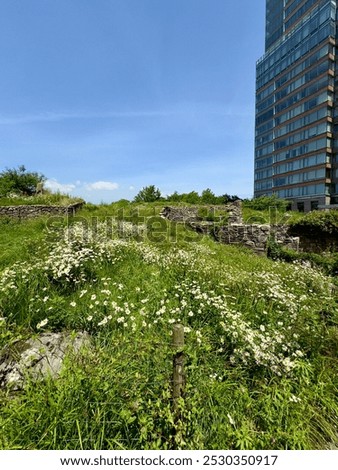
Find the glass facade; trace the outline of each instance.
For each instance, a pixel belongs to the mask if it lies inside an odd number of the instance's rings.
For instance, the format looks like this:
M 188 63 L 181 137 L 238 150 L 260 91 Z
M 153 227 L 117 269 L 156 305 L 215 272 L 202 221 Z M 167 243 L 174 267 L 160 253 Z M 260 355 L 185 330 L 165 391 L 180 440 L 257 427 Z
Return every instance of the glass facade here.
M 338 169 L 338 145 L 335 138 L 338 133 L 338 109 L 335 98 L 338 81 L 336 74 L 336 35 L 337 1 L 329 0 L 266 0 L 266 29 L 265 54 L 257 61 L 256 72 L 256 117 L 255 140 L 255 182 L 254 193 L 255 197 L 274 194 L 292 200 L 294 208 L 304 203 L 305 211 L 323 205 L 338 204 Z

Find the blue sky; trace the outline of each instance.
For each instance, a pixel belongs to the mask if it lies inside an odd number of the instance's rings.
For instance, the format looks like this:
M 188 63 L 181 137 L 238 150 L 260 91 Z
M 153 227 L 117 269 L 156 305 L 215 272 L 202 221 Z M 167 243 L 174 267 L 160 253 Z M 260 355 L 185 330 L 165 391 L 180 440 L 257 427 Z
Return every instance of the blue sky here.
M 109 202 L 123 198 L 132 199 L 142 187 L 153 184 L 166 194 L 211 188 L 218 195 L 228 193 L 251 198 L 253 191 L 255 63 L 264 51 L 265 0 L 1 0 L 0 5 L 0 171 L 23 164 L 28 170 L 42 172 L 49 180 L 49 187 L 80 196 L 91 202 Z

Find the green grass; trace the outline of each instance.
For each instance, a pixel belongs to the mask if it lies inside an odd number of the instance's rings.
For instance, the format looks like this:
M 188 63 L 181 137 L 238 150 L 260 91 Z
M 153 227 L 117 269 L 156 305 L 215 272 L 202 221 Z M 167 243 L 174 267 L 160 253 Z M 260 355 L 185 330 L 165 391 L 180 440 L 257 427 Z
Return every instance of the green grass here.
M 23 391 L 13 395 L 9 389 L 0 391 L 0 449 L 323 449 L 338 445 L 337 300 L 332 279 L 316 269 L 296 264 L 289 264 L 255 256 L 246 249 L 221 245 L 184 227 L 157 218 L 162 206 L 158 204 L 142 205 L 124 204 L 95 206 L 86 205 L 70 223 L 73 228 L 66 239 L 63 232 L 64 224 L 46 224 L 45 220 L 2 223 L 0 235 L 1 250 L 0 267 L 0 347 L 8 347 L 19 338 L 43 331 L 87 331 L 91 337 L 91 346 L 76 356 L 68 355 L 60 379 L 27 383 Z M 185 392 L 177 411 L 172 406 L 172 327 L 176 322 L 185 326 Z M 137 220 L 145 223 L 136 230 L 133 225 Z M 45 318 L 49 322 L 43 327 L 38 326 Z
M 64 194 L 58 193 L 53 193 L 45 192 L 44 194 L 40 194 L 31 196 L 24 196 L 14 195 L 6 197 L 0 197 L 0 206 L 6 206 L 29 205 L 66 205 L 73 204 L 77 202 L 82 202 L 83 200 L 79 198 L 72 197 Z
M 36 256 L 36 251 L 45 238 L 46 234 L 44 233 L 46 226 L 47 219 L 42 218 L 23 221 L 8 217 L 0 217 L 0 268 L 6 267 L 18 261 L 23 260 L 30 259 L 32 255 Z

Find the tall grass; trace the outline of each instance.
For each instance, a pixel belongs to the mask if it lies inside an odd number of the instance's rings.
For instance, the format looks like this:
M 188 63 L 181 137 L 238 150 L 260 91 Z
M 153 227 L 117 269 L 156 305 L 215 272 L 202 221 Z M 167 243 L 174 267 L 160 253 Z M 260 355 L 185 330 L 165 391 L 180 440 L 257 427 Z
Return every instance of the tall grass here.
M 4 197 L 6 196 L 0 197 L 0 206 L 6 206 L 29 205 L 64 205 L 66 206 L 78 202 L 82 202 L 83 200 L 79 198 L 74 197 L 64 194 L 56 192 L 56 193 L 45 192 L 42 194 L 38 194 L 30 196 L 22 196 L 14 194 L 10 196 Z
M 14 218 L 6 217 L 0 217 L 0 268 L 9 266 L 18 261 L 29 259 L 38 255 L 39 247 L 44 241 L 46 237 L 45 231 L 47 219 L 42 218 L 23 221 Z
M 159 226 L 154 223 L 161 206 L 145 205 L 138 214 L 132 204 L 124 214 L 108 206 L 85 207 L 65 230 L 66 223 L 54 224 L 38 221 L 6 225 L 1 240 L 11 248 L 3 258 L 0 279 L 0 344 L 8 350 L 17 339 L 44 331 L 88 331 L 92 344 L 75 356 L 70 353 L 57 380 L 28 381 L 23 390 L 15 394 L 9 390 L 0 391 L 0 448 L 5 449 L 321 449 L 337 446 L 338 407 L 337 398 L 337 300 L 332 279 L 313 268 L 261 258 L 244 249 L 220 245 L 185 228 L 162 220 Z M 180 404 L 180 422 L 175 419 L 171 397 L 172 353 L 171 332 L 173 323 L 184 324 L 186 338 L 185 357 L 186 389 Z M 14 249 L 9 240 L 13 237 L 19 243 L 28 238 L 41 250 Z M 117 218 L 107 230 L 107 218 L 113 213 Z M 136 228 L 133 222 L 141 215 L 145 219 Z

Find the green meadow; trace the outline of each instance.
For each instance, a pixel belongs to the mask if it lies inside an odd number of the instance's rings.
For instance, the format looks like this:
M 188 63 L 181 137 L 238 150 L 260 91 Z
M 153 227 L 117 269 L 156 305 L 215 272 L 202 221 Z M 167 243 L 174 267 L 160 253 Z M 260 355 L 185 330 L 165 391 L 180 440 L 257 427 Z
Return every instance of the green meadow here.
M 211 237 L 197 234 L 184 225 L 171 222 L 158 217 L 164 203 L 142 204 L 117 204 L 96 206 L 88 204 L 73 218 L 52 217 L 26 221 L 0 218 L 0 349 L 8 353 L 21 340 L 49 331 L 88 332 L 91 344 L 75 354 L 68 353 L 59 378 L 36 381 L 28 378 L 22 391 L 3 388 L 0 392 L 0 449 L 330 449 L 338 446 L 338 321 L 337 280 L 320 268 L 298 259 L 290 263 L 257 256 L 245 248 L 217 244 Z M 172 333 L 174 324 L 184 325 L 185 386 L 183 394 L 174 407 L 172 396 L 173 353 Z M 259 212 L 250 209 L 247 217 L 259 216 Z

